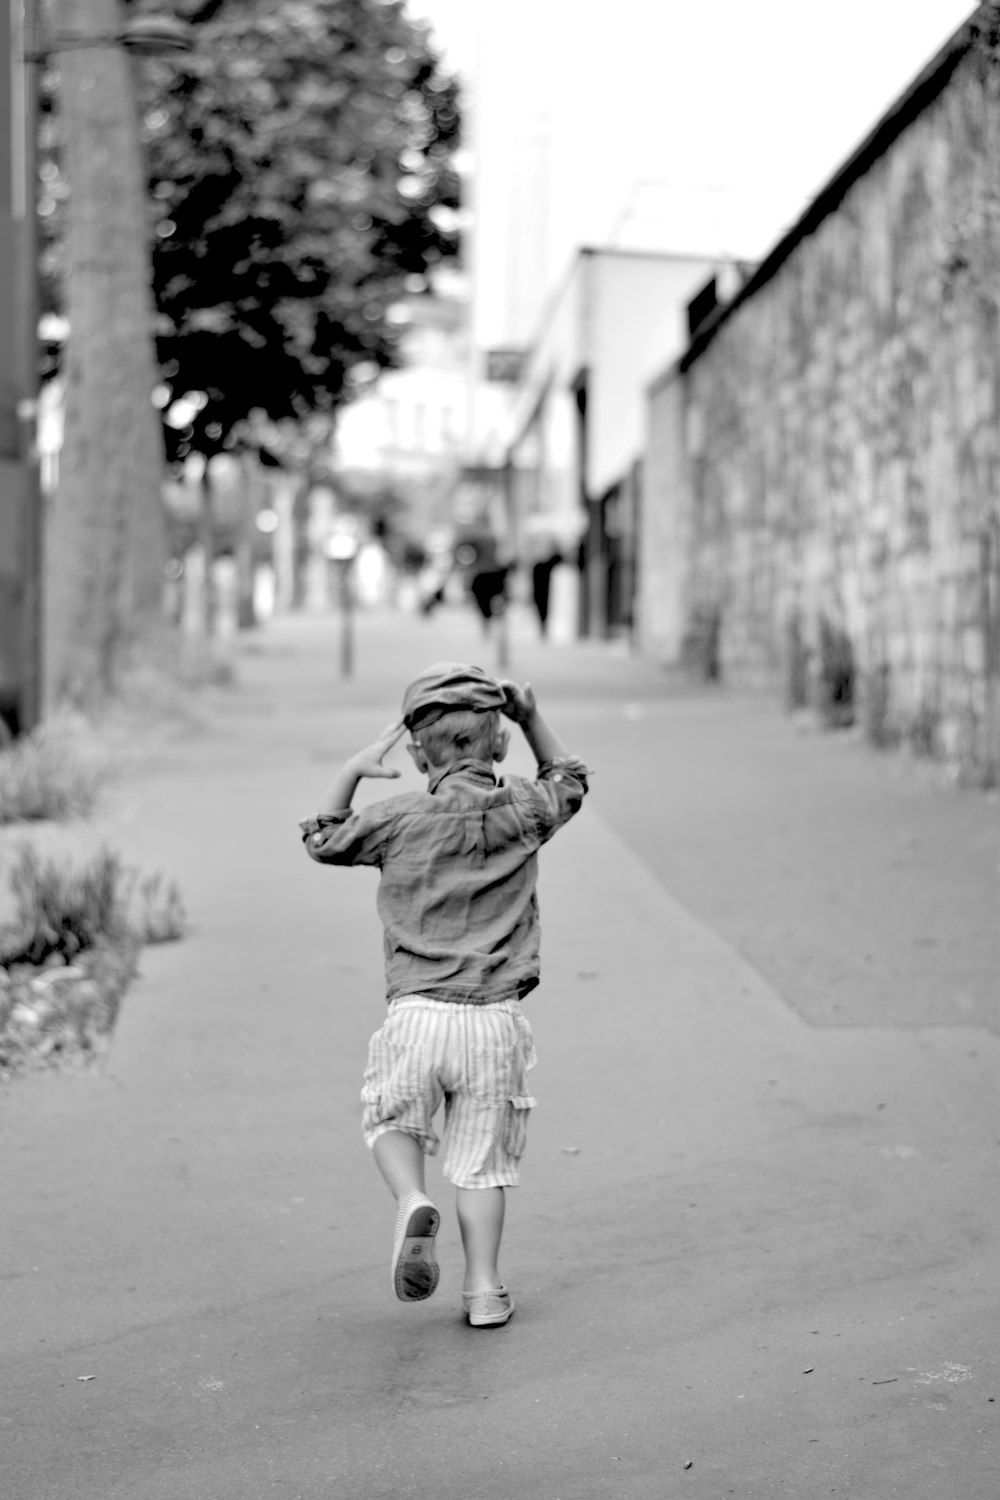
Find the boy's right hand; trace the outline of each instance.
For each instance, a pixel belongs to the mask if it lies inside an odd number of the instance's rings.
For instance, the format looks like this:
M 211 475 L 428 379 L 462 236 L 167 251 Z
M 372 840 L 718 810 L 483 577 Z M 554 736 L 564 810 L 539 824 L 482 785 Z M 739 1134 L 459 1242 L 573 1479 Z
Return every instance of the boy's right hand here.
M 522 726 L 532 718 L 536 710 L 535 695 L 530 683 L 525 683 L 523 687 L 511 680 L 500 680 L 499 685 L 504 692 L 506 701 L 500 712 L 516 723 Z
M 359 777 L 378 779 L 395 779 L 401 775 L 400 770 L 382 765 L 382 760 L 388 752 L 402 737 L 406 731 L 404 723 L 400 719 L 387 726 L 373 743 L 356 754 L 348 763 L 351 770 Z

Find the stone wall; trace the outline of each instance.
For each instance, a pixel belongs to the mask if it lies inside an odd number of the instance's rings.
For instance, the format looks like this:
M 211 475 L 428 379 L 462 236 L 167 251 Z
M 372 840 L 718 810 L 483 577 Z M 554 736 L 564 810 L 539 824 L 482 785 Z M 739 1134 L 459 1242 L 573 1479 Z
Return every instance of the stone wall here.
M 977 779 L 995 777 L 1000 753 L 997 698 L 1000 640 L 1000 48 L 974 26 L 934 85 L 917 94 L 906 121 L 855 175 L 844 173 L 806 233 L 792 234 L 709 333 L 651 393 L 640 633 L 650 650 L 675 657 L 715 627 L 722 676 L 735 684 L 782 686 L 792 706 L 810 702 L 844 719 L 858 718 L 877 743 L 907 741 Z

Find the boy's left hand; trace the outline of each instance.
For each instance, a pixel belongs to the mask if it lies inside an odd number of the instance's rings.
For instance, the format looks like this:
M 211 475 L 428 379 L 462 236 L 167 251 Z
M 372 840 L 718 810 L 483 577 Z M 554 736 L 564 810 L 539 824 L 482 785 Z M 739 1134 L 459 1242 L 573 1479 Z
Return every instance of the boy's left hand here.
M 395 779 L 401 775 L 400 770 L 382 765 L 383 758 L 403 736 L 406 731 L 404 722 L 400 720 L 388 725 L 371 745 L 358 752 L 349 762 L 352 770 L 360 777 L 376 779 Z
M 505 694 L 506 701 L 499 711 L 518 725 L 524 725 L 536 712 L 536 702 L 534 692 L 530 683 L 526 683 L 522 686 L 511 680 L 503 679 L 498 684 Z

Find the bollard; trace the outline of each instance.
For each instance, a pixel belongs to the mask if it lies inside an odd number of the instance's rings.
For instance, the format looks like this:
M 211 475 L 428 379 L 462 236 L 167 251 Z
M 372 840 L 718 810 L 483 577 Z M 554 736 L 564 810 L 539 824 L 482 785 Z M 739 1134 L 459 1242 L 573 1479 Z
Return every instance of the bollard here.
M 340 658 L 341 676 L 346 679 L 353 675 L 354 663 L 354 620 L 352 578 L 353 558 L 338 560 L 340 628 Z

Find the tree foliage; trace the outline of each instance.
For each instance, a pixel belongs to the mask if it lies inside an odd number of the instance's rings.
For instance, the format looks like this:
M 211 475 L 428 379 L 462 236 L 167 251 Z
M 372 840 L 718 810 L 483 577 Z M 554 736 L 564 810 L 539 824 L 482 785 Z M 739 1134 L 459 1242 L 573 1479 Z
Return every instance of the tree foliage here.
M 149 168 L 158 351 L 168 404 L 192 391 L 208 399 L 181 429 L 167 432 L 174 458 L 193 450 L 209 456 L 230 445 L 250 414 L 261 411 L 273 422 L 335 411 L 368 378 L 397 361 L 397 332 L 390 309 L 403 293 L 421 288 L 428 270 L 458 248 L 451 228 L 459 185 L 452 161 L 459 130 L 456 83 L 443 74 L 423 27 L 410 20 L 397 0 L 191 0 L 179 9 L 194 24 L 196 47 L 182 65 L 151 60 L 142 66 L 141 99 Z

